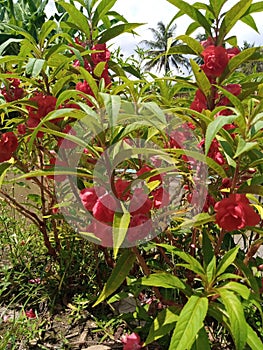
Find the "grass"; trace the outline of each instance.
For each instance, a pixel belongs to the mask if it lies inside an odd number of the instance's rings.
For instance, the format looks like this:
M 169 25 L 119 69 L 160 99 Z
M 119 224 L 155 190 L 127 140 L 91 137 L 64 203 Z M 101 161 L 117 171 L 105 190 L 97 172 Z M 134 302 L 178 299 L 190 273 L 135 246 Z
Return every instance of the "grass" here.
M 0 350 L 11 350 L 20 349 L 19 346 L 24 349 L 31 349 L 35 343 L 44 343 L 45 337 L 51 342 L 59 344 L 59 349 L 67 348 L 68 341 L 65 335 L 70 328 L 76 328 L 85 319 L 93 319 L 98 325 L 96 338 L 104 338 L 105 334 L 101 334 L 102 328 L 100 321 L 100 312 L 104 319 L 105 310 L 91 310 L 91 306 L 99 293 L 100 288 L 97 277 L 97 271 L 105 271 L 105 278 L 107 278 L 107 270 L 99 250 L 86 240 L 81 239 L 66 225 L 62 225 L 60 235 L 61 249 L 58 261 L 48 256 L 42 240 L 42 236 L 38 234 L 37 228 L 20 217 L 15 217 L 5 203 L 1 202 L 0 207 L 0 319 Z M 25 314 L 31 310 L 35 313 L 36 318 L 30 318 Z M 100 278 L 104 278 L 102 273 Z M 52 328 L 54 330 L 46 332 Z

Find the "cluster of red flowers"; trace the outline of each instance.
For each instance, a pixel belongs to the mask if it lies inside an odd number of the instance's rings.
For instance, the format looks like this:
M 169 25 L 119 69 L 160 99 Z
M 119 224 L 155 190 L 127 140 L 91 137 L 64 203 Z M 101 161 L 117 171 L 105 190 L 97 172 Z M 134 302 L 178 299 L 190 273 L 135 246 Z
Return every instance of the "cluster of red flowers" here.
M 110 59 L 110 51 L 106 48 L 106 44 L 106 43 L 93 45 L 91 49 L 95 52 L 90 54 L 90 61 L 86 58 L 84 58 L 84 68 L 92 74 L 95 79 L 99 80 L 104 79 L 105 86 L 108 87 L 111 85 L 111 79 L 109 75 L 108 68 L 108 62 Z M 76 85 L 76 90 L 83 92 L 88 95 L 95 96 L 88 82 L 84 80 L 83 82 L 78 82 Z M 97 65 L 102 62 L 106 63 L 105 64 L 101 75 L 99 76 L 95 75 Z M 73 62 L 75 67 L 81 66 L 79 60 Z M 85 43 L 81 43 L 77 38 L 76 42 L 82 46 L 85 46 Z M 91 101 L 87 100 L 87 104 L 91 106 L 93 105 Z
M 108 192 L 102 187 L 98 186 L 90 188 L 86 188 L 80 191 L 80 197 L 83 205 L 92 215 L 94 219 L 91 224 L 87 227 L 87 231 L 95 234 L 101 241 L 101 245 L 106 246 L 113 246 L 112 233 L 112 225 L 115 212 L 121 212 L 120 201 L 126 202 L 129 212 L 131 216 L 126 238 L 129 243 L 135 243 L 138 239 L 143 239 L 152 231 L 151 209 L 159 209 L 169 204 L 169 195 L 162 185 L 162 177 L 159 175 L 149 177 L 149 182 L 158 181 L 159 185 L 149 193 L 145 193 L 143 188 L 135 188 L 132 192 L 131 187 L 131 181 L 125 180 L 119 178 L 115 181 L 113 194 Z M 145 165 L 136 173 L 138 177 L 152 170 L 151 166 Z
M 18 99 L 22 98 L 24 94 L 24 90 L 20 86 L 21 81 L 19 79 L 13 78 L 8 78 L 7 80 L 9 84 L 1 89 L 0 92 L 4 97 L 6 101 L 7 102 L 11 102 Z
M 216 223 L 222 228 L 227 231 L 231 231 L 241 229 L 247 226 L 253 226 L 257 225 L 260 221 L 260 217 L 253 209 L 250 205 L 248 200 L 245 194 L 237 194 L 231 193 L 228 198 L 225 198 L 215 204 L 214 208 L 216 212 Z
M 208 194 L 206 202 L 203 211 L 207 211 L 210 206 L 213 206 L 216 213 L 216 223 L 223 229 L 227 231 L 231 231 L 243 228 L 247 226 L 256 226 L 260 221 L 260 217 L 250 205 L 248 200 L 244 194 L 231 193 L 229 196 L 216 203 L 213 197 Z M 201 67 L 211 83 L 216 84 L 216 78 L 221 76 L 225 70 L 230 60 L 241 51 L 236 47 L 227 49 L 221 46 L 215 46 L 214 38 L 209 38 L 201 43 L 204 48 L 202 55 L 204 62 Z M 227 116 L 233 113 L 228 107 L 230 103 L 229 99 L 223 94 L 217 91 L 217 89 L 212 85 L 211 97 L 212 101 L 208 101 L 206 97 L 200 89 L 197 90 L 193 101 L 190 108 L 201 113 L 204 109 L 213 109 L 219 106 L 226 106 L 226 108 L 217 113 L 215 117 L 222 115 Z M 220 165 L 225 165 L 225 159 L 220 151 L 218 142 L 215 138 L 211 144 L 208 154 L 208 156 L 214 160 Z M 241 93 L 242 89 L 240 84 L 229 84 L 222 87 L 236 97 Z M 235 128 L 235 124 L 228 124 L 223 127 L 227 130 Z M 198 146 L 203 147 L 205 141 L 203 139 Z M 192 200 L 192 195 L 190 192 L 188 200 Z M 235 138 L 235 133 L 231 135 Z
M 13 155 L 13 154 L 16 150 L 18 146 L 18 141 L 14 133 L 12 132 L 8 132 L 3 134 L 0 136 L 0 162 L 4 162 L 10 160 Z

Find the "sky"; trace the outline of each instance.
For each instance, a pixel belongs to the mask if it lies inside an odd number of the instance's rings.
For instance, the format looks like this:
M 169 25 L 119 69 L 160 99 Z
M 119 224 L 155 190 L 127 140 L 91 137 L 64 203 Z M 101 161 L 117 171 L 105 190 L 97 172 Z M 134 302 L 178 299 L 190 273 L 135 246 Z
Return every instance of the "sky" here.
M 131 54 L 138 43 L 144 39 L 151 40 L 152 38 L 151 32 L 148 28 L 156 28 L 158 21 L 162 21 L 167 25 L 177 12 L 177 8 L 166 0 L 118 0 L 114 6 L 113 9 L 125 17 L 129 22 L 146 23 L 135 31 L 141 36 L 134 36 L 130 34 L 123 34 L 113 40 L 114 44 L 121 47 L 125 57 Z M 238 36 L 238 43 L 241 47 L 244 40 L 257 45 L 263 45 L 263 28 L 262 13 L 255 13 L 253 16 L 259 28 L 260 34 L 256 33 L 253 29 L 242 23 L 237 24 L 232 31 L 231 34 Z M 177 36 L 185 34 L 185 30 L 188 26 L 191 20 L 185 15 L 176 20 L 177 28 L 175 34 Z M 54 1 L 50 0 L 48 6 L 48 13 L 54 13 Z M 226 10 L 238 2 L 238 0 L 228 0 Z M 186 2 L 192 4 L 198 0 L 189 0 Z M 208 3 L 206 1 L 201 1 L 200 2 Z M 253 1 L 258 3 L 259 0 Z

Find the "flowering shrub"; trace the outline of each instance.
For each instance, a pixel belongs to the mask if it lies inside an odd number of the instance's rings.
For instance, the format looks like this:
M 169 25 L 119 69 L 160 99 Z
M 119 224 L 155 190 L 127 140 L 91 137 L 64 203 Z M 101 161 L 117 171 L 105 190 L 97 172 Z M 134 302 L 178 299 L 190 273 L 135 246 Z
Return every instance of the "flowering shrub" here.
M 57 1 L 68 15 L 66 26 L 49 21 L 42 26 L 36 39 L 11 24 L 7 28 L 23 36 L 18 56 L 1 57 L 1 109 L 5 131 L 0 140 L 1 183 L 8 170 L 15 169 L 17 176 L 10 182 L 32 181 L 37 187 L 35 211 L 15 199 L 2 187 L 0 192 L 6 201 L 37 226 L 42 236 L 47 252 L 55 261 L 59 261 L 61 245 L 60 224 L 64 221 L 82 236 L 97 244 L 112 272 L 96 301 L 95 306 L 120 289 L 138 299 L 141 294 L 150 295 L 151 304 L 141 302 L 132 318 L 142 318 L 147 325 L 122 338 L 124 349 L 138 349 L 162 338 L 167 339 L 166 347 L 172 350 L 203 348 L 208 350 L 213 335 L 207 333 L 216 324 L 221 324 L 231 339 L 231 346 L 241 350 L 247 347 L 256 350 L 263 346 L 256 331 L 246 318 L 245 307 L 249 303 L 261 313 L 262 282 L 256 265 L 262 265 L 262 259 L 255 256 L 262 242 L 262 114 L 261 75 L 244 77 L 238 70 L 243 63 L 258 58 L 258 48 L 250 48 L 240 52 L 235 38 L 228 38 L 229 32 L 239 19 L 251 24 L 251 14 L 262 9 L 262 4 L 241 0 L 226 13 L 221 10 L 226 1 L 216 2 L 211 0 L 205 7 L 199 3 L 192 6 L 183 1 L 168 1 L 179 8 L 178 16 L 186 14 L 194 20 L 186 32 L 190 35 L 194 28 L 203 27 L 208 39 L 201 43 L 187 35 L 179 36 L 182 44 L 169 49 L 169 54 L 188 54 L 197 56 L 204 61 L 199 65 L 191 58 L 191 63 L 194 79 L 178 79 L 171 101 L 165 97 L 174 78 L 132 81 L 126 76 L 127 65 L 119 66 L 107 47 L 107 41 L 124 32 L 132 32 L 139 24 L 128 23 L 111 9 L 115 0 L 105 7 L 105 0 L 92 2 L 90 11 L 79 10 L 71 3 Z M 236 235 L 244 237 L 245 247 L 238 247 Z

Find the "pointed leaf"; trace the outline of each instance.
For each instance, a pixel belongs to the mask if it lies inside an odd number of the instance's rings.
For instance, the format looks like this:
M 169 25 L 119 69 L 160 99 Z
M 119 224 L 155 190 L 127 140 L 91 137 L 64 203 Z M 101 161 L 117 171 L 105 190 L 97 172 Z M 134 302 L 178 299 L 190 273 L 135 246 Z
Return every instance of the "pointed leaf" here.
M 114 258 L 116 259 L 119 249 L 121 246 L 126 236 L 130 221 L 130 213 L 127 211 L 123 213 L 116 212 L 114 216 L 113 227 L 113 238 L 114 254 Z
M 89 38 L 90 34 L 89 24 L 87 19 L 85 15 L 79 10 L 78 11 L 77 7 L 72 4 L 64 2 L 65 1 L 57 1 L 58 5 L 62 6 L 67 12 L 70 16 L 70 20 L 71 18 L 75 26 L 80 30 L 84 33 L 85 33 L 86 37 Z
M 250 6 L 252 2 L 252 0 L 241 0 L 236 4 L 229 10 L 226 13 L 221 24 L 219 32 L 219 42 L 222 43 L 225 37 L 225 35 L 229 33 L 229 32 L 240 18 L 244 15 Z
M 182 280 L 175 276 L 169 273 L 161 272 L 162 273 L 158 273 L 150 274 L 149 276 L 141 278 L 139 281 L 140 285 L 168 288 L 185 290 L 186 289 L 186 285 L 182 282 Z
M 112 95 L 104 93 L 100 93 L 103 99 L 107 115 L 107 117 L 109 121 L 109 126 L 112 127 L 116 126 L 117 124 L 118 117 L 120 112 L 121 103 L 121 99 L 120 96 L 116 95 Z
M 207 99 L 209 99 L 211 94 L 211 90 L 212 90 L 209 80 L 204 72 L 200 67 L 195 61 L 191 59 L 190 61 L 192 69 L 196 79 L 197 84 L 200 90 L 203 92 Z
M 173 307 L 168 307 L 170 308 L 163 309 L 157 316 L 154 320 L 151 326 L 146 340 L 144 345 L 147 345 L 166 335 L 167 334 L 174 328 L 175 324 L 179 317 L 177 313 L 179 313 L 177 309 Z
M 258 147 L 258 143 L 256 142 L 248 142 L 244 140 L 241 136 L 239 136 L 238 141 L 238 143 L 236 151 L 234 157 L 233 157 L 234 159 L 245 153 L 246 153 L 251 150 Z
M 210 0 L 210 3 L 214 13 L 215 17 L 217 18 L 223 6 L 227 1 L 228 0 Z
M 42 59 L 30 58 L 26 66 L 26 74 L 33 76 L 31 77 L 36 77 L 40 74 L 42 69 L 43 69 L 45 62 L 46 61 Z
M 105 16 L 109 10 L 113 7 L 117 0 L 101 0 L 99 4 L 96 9 L 92 18 L 92 23 L 94 27 L 96 27 L 100 19 L 103 18 L 104 14 Z
M 201 331 L 199 331 L 196 339 L 195 342 L 192 347 L 191 350 L 211 350 L 210 343 L 208 337 L 208 335 L 204 327 L 199 330 Z
M 205 142 L 205 154 L 207 155 L 212 142 L 216 135 L 223 127 L 224 126 L 228 124 L 231 124 L 237 117 L 236 115 L 232 115 L 230 116 L 219 116 L 209 124 L 206 131 Z
M 247 335 L 246 320 L 244 314 L 243 307 L 240 301 L 236 295 L 230 291 L 224 290 L 218 287 L 217 291 L 219 292 L 222 302 L 226 309 L 227 313 L 229 317 L 230 326 L 230 330 L 237 350 L 243 350 L 245 345 L 247 341 Z
M 117 289 L 123 282 L 127 276 L 133 265 L 136 259 L 136 258 L 135 254 L 131 251 L 129 250 L 125 250 L 120 257 L 117 262 L 100 295 L 97 300 L 93 306 L 94 307 L 100 303 L 117 290 Z
M 130 32 L 134 29 L 143 24 L 144 23 L 125 23 L 127 24 L 122 24 L 116 25 L 113 27 L 104 31 L 100 34 L 98 42 L 101 43 L 105 43 L 119 35 L 126 32 Z
M 176 39 L 185 42 L 196 54 L 197 55 L 201 55 L 201 54 L 204 49 L 200 42 L 194 39 L 187 35 L 181 35 L 176 38 Z
M 225 272 L 226 269 L 235 261 L 239 248 L 239 246 L 237 246 L 233 248 L 226 253 L 218 265 L 216 273 L 216 276 L 218 276 Z
M 253 29 L 258 33 L 259 33 L 259 32 L 258 28 L 254 19 L 251 15 L 247 15 L 243 17 L 242 16 L 241 21 L 246 24 Z
M 208 299 L 204 297 L 200 297 L 193 295 L 189 299 L 182 310 L 180 314 L 173 333 L 169 348 L 169 350 L 187 350 L 191 348 L 199 331 L 203 326 L 203 322 L 206 316 L 208 308 Z
M 211 26 L 204 15 L 199 11 L 191 5 L 184 1 L 180 0 L 166 0 L 181 10 L 185 14 L 186 14 L 196 22 L 202 27 L 206 30 L 206 32 L 210 34 L 210 36 L 212 36 L 211 31 Z
M 55 21 L 53 21 L 49 20 L 42 25 L 41 30 L 39 36 L 39 42 L 42 47 L 44 43 L 44 42 L 47 38 L 51 31 L 56 29 L 57 27 L 57 25 Z
M 250 325 L 246 324 L 247 330 L 247 343 L 251 349 L 252 350 L 256 350 L 263 349 L 263 343 L 258 336 L 256 332 L 252 329 Z
M 245 285 L 237 282 L 231 281 L 221 287 L 217 289 L 223 290 L 221 289 L 226 289 L 236 293 L 240 295 L 243 299 L 248 300 L 249 297 L 251 292 L 250 291 Z

